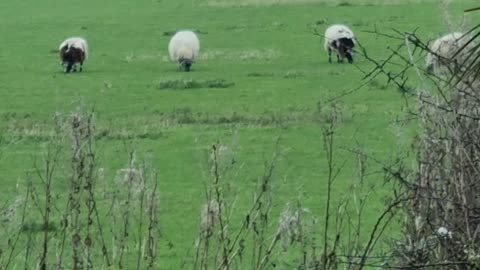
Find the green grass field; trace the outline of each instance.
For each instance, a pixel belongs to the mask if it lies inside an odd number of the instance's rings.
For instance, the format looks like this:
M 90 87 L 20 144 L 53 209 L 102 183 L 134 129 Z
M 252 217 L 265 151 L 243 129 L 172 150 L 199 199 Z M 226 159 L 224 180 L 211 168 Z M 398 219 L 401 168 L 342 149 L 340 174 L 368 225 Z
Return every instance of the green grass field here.
M 93 1 L 26 0 L 22 1 L 1 1 L 0 6 L 0 34 L 0 129 L 2 133 L 0 167 L 0 207 L 11 204 L 23 186 L 36 158 L 40 160 L 53 126 L 53 116 L 58 113 L 68 116 L 78 107 L 96 112 L 97 129 L 106 134 L 97 141 L 99 167 L 104 168 L 106 178 L 114 180 L 118 170 L 127 166 L 129 150 L 136 149 L 138 161 L 144 159 L 159 172 L 160 212 L 159 269 L 178 269 L 183 261 L 187 261 L 197 234 L 206 183 L 211 179 L 208 157 L 212 143 L 219 143 L 236 155 L 236 167 L 228 174 L 240 213 L 251 199 L 258 178 L 264 174 L 266 162 L 272 159 L 276 141 L 280 138 L 280 156 L 274 174 L 274 213 L 280 212 L 288 201 L 300 199 L 313 214 L 322 218 L 324 211 L 326 168 L 321 126 L 318 121 L 318 105 L 362 84 L 363 71 L 368 71 L 374 66 L 359 55 L 354 65 L 329 63 L 321 38 L 310 33 L 310 26 L 315 24 L 322 33 L 329 23 L 349 24 L 371 57 L 381 59 L 389 54 L 388 46 L 397 46 L 394 41 L 367 32 L 376 29 L 387 32 L 394 28 L 405 32 L 418 28 L 418 34 L 429 40 L 449 31 L 443 20 L 444 14 L 437 1 L 391 1 L 369 0 L 356 1 L 288 0 L 114 0 Z M 395 118 L 403 116 L 404 99 L 393 86 L 384 87 L 385 81 L 380 80 L 342 98 L 338 104 L 342 111 L 336 134 L 336 163 L 347 162 L 335 183 L 334 201 L 348 194 L 347 188 L 356 178 L 356 157 L 347 149 L 360 147 L 368 154 L 386 162 L 408 150 L 416 125 L 404 128 L 394 123 Z M 198 30 L 201 44 L 201 54 L 191 73 L 181 73 L 168 57 L 167 47 L 170 36 L 165 34 L 180 29 Z M 60 43 L 69 36 L 83 36 L 89 41 L 91 55 L 85 64 L 83 73 L 63 74 L 56 50 Z M 389 193 L 381 175 L 374 174 L 367 180 L 377 187 L 365 215 L 365 226 L 372 225 L 383 206 L 383 196 Z M 160 84 L 170 80 L 191 80 L 196 81 L 223 80 L 232 86 L 224 88 L 161 89 Z M 458 23 L 464 9 L 475 6 L 476 1 L 463 0 L 452 3 L 449 8 L 453 22 Z M 69 176 L 67 167 L 65 176 L 55 179 L 56 194 L 64 193 Z M 378 164 L 370 163 L 368 170 L 373 172 L 379 169 Z M 472 23 L 479 18 L 468 17 Z M 20 266 L 24 258 L 17 258 Z

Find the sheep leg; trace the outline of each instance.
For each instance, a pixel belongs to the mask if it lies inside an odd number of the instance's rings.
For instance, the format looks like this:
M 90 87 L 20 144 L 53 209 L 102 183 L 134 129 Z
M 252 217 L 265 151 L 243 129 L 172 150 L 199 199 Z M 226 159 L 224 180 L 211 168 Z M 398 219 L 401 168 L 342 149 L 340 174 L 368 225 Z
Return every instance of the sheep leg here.
M 82 62 L 81 60 L 80 65 L 79 71 L 82 72 L 83 70 L 83 60 Z
M 330 64 L 332 62 L 331 57 L 332 51 L 330 47 L 328 47 L 329 62 Z

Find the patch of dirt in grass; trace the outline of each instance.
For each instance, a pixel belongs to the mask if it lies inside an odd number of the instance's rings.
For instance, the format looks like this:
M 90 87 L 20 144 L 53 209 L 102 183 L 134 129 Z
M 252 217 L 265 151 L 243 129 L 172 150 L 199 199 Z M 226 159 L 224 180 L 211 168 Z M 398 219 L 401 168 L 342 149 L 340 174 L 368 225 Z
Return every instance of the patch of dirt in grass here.
M 259 113 L 239 112 L 235 111 L 221 114 L 217 114 L 195 110 L 189 107 L 181 107 L 168 111 L 162 111 L 154 110 L 147 115 L 139 116 L 125 116 L 120 118 L 104 119 L 99 119 L 95 127 L 95 138 L 101 140 L 119 140 L 146 139 L 155 140 L 168 137 L 172 128 L 184 125 L 194 125 L 219 126 L 232 125 L 255 128 L 286 127 L 292 125 L 310 123 L 317 123 L 326 121 L 323 116 L 329 107 L 309 108 L 288 108 L 282 111 L 268 110 Z M 25 118 L 21 115 L 9 115 L 1 130 L 0 145 L 5 145 L 22 140 L 29 140 L 43 143 L 56 137 L 55 128 L 48 120 L 40 121 L 29 117 Z M 351 122 L 356 112 L 344 104 L 338 104 L 339 111 L 338 118 L 339 122 Z M 69 127 L 68 116 L 59 122 L 60 129 Z
M 249 61 L 253 60 L 268 61 L 279 58 L 282 54 L 281 52 L 275 49 L 269 48 L 263 49 L 255 49 L 233 50 L 225 50 L 211 49 L 200 52 L 197 60 L 218 60 L 216 59 L 239 61 Z M 172 62 L 168 54 L 169 53 L 156 52 L 158 53 L 135 53 L 131 52 L 126 54 L 122 60 L 126 63 L 149 61 L 153 60 L 163 62 Z
M 316 0 L 244 0 L 240 1 L 222 0 L 208 0 L 206 1 L 205 1 L 207 5 L 212 6 L 263 6 L 267 5 L 284 4 L 291 4 L 312 3 L 317 3 L 320 1 Z
M 161 81 L 158 86 L 159 89 L 185 89 L 208 88 L 228 88 L 235 85 L 235 83 L 221 79 L 217 79 L 201 81 L 192 79 L 185 80 L 183 79 L 177 79 L 171 80 Z
M 163 62 L 169 62 L 170 60 L 168 55 L 163 53 L 157 52 L 159 53 L 153 53 L 149 54 L 145 53 L 140 54 L 130 53 L 126 54 L 123 60 L 123 62 L 127 63 L 136 62 L 159 60 Z
M 164 36 L 172 36 L 179 30 L 173 30 L 169 31 L 165 31 L 161 34 Z M 190 30 L 198 34 L 208 34 L 208 32 L 207 31 L 203 31 L 198 29 L 193 29 L 195 30 Z
M 272 72 L 253 72 L 247 73 L 247 77 L 275 77 L 289 79 L 293 79 L 299 77 L 303 77 L 306 75 L 302 72 L 296 71 L 289 71 L 285 72 L 276 73 Z
M 429 3 L 439 1 L 437 0 L 347 0 L 349 1 L 343 0 L 243 0 L 239 1 L 225 0 L 206 0 L 203 4 L 210 6 L 224 7 L 235 6 L 264 6 L 284 4 L 288 5 L 297 4 L 306 4 L 311 3 L 328 5 L 348 7 L 350 6 L 367 5 L 398 5 L 420 3 Z
M 238 51 L 218 50 L 209 50 L 202 52 L 200 52 L 199 59 L 202 60 L 222 59 L 229 60 L 239 60 L 243 61 L 256 60 L 272 60 L 278 58 L 282 55 L 280 51 L 270 48 L 264 49 L 247 49 Z

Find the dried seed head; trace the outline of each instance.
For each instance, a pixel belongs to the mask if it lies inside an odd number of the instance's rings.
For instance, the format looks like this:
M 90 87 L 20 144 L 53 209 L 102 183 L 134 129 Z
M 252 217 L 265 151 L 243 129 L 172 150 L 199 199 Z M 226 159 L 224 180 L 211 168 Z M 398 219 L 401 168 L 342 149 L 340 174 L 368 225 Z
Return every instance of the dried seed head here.
M 445 227 L 439 227 L 437 230 L 437 234 L 442 237 L 445 238 L 452 238 L 452 232 L 450 231 Z
M 2 222 L 10 222 L 14 220 L 18 211 L 24 202 L 24 200 L 23 196 L 17 196 L 14 202 L 1 212 L 1 218 Z
M 140 193 L 144 188 L 144 176 L 142 171 L 134 168 L 125 168 L 117 171 L 117 174 L 116 181 L 119 185 L 124 186 L 131 188 L 134 193 Z
M 218 219 L 219 211 L 219 203 L 215 200 L 211 200 L 205 204 L 201 212 L 201 227 L 202 231 L 211 231 L 215 225 Z
M 308 210 L 297 207 L 292 207 L 290 203 L 288 203 L 285 209 L 282 213 L 280 217 L 279 222 L 278 232 L 281 238 L 282 242 L 282 246 L 285 251 L 288 247 L 292 245 L 296 241 L 302 238 L 301 231 L 302 233 L 301 226 L 301 217 L 303 212 L 308 212 Z

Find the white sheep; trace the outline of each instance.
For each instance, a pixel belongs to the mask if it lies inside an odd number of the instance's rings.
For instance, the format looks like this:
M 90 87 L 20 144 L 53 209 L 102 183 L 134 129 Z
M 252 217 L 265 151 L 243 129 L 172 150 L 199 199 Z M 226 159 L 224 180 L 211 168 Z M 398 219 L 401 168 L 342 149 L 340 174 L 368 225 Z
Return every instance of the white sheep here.
M 79 71 L 83 71 L 83 62 L 87 59 L 88 55 L 88 46 L 87 42 L 84 38 L 78 37 L 72 37 L 65 40 L 60 44 L 59 48 L 61 61 L 64 68 L 64 72 L 68 73 L 73 69 L 74 72 L 77 71 L 76 64 L 79 63 L 80 67 Z
M 336 52 L 338 62 L 342 62 L 346 57 L 349 63 L 353 63 L 353 56 L 354 54 L 353 49 L 356 43 L 355 37 L 353 31 L 346 26 L 340 24 L 332 25 L 326 29 L 324 37 L 325 41 L 324 44 L 324 48 L 328 53 L 329 57 L 329 61 L 331 64 L 331 55 L 332 51 Z
M 439 75 L 445 72 L 459 71 L 461 65 L 466 65 L 474 47 L 474 43 L 467 44 L 471 38 L 460 32 L 455 32 L 443 36 L 435 40 L 429 47 L 430 52 L 427 54 L 426 59 L 427 72 L 431 74 L 435 73 L 435 74 Z
M 178 31 L 170 40 L 168 48 L 171 60 L 179 63 L 181 69 L 187 72 L 190 71 L 192 64 L 196 57 L 198 57 L 200 47 L 200 43 L 198 37 L 193 31 Z

